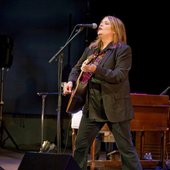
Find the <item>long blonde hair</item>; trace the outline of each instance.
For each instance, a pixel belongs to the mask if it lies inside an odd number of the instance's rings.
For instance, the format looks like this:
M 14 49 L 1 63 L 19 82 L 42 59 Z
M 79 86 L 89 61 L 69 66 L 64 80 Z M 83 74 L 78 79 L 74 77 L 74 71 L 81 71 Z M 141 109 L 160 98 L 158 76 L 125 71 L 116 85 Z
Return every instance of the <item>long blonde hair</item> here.
M 112 16 L 106 16 L 102 19 L 107 18 L 108 18 L 111 24 L 112 29 L 114 30 L 113 39 L 113 44 L 115 45 L 122 44 L 126 44 L 127 42 L 126 32 L 124 24 L 119 18 Z M 102 43 L 99 37 L 97 37 L 95 41 L 94 41 L 88 46 L 91 48 L 96 48 L 100 47 Z

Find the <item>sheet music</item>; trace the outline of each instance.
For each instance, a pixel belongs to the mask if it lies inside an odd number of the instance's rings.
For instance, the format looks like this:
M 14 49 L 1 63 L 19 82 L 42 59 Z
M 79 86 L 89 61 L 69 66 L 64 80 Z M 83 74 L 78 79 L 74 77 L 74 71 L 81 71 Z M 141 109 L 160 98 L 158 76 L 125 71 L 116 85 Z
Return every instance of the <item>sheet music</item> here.
M 82 110 L 81 110 L 76 113 L 72 114 L 71 127 L 71 128 L 76 129 L 80 128 L 79 127 L 80 122 L 82 117 Z

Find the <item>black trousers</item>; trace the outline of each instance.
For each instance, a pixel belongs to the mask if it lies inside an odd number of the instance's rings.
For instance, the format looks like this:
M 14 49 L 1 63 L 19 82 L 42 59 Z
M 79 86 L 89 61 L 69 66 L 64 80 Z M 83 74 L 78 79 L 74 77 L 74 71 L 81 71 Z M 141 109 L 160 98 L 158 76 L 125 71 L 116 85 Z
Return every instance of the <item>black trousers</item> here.
M 113 134 L 119 151 L 121 156 L 122 166 L 122 170 L 142 170 L 142 167 L 135 148 L 133 144 L 131 135 L 130 126 L 130 121 L 123 121 L 125 122 L 121 122 L 115 123 L 107 122 L 109 127 Z M 99 132 L 100 130 L 106 122 L 97 122 L 90 119 L 84 115 L 83 114 L 81 121 L 79 129 L 77 135 L 75 145 L 74 159 L 75 159 L 82 170 L 86 170 L 87 168 L 87 164 L 88 152 L 91 145 L 96 136 Z

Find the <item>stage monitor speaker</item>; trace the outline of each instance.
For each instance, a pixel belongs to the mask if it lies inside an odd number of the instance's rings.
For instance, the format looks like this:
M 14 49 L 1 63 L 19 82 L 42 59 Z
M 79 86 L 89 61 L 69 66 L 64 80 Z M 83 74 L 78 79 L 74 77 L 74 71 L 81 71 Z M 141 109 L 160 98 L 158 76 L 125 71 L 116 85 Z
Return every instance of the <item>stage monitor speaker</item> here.
M 78 165 L 71 155 L 65 154 L 47 153 L 30 152 L 26 152 L 19 166 L 18 170 L 80 170 L 79 166 Z
M 3 68 L 7 68 L 11 67 L 13 60 L 12 50 L 13 48 L 13 41 L 11 37 L 6 35 L 0 35 L 0 66 L 1 68 L 5 67 Z
M 0 168 L 0 169 L 1 170 L 6 170 L 1 167 Z

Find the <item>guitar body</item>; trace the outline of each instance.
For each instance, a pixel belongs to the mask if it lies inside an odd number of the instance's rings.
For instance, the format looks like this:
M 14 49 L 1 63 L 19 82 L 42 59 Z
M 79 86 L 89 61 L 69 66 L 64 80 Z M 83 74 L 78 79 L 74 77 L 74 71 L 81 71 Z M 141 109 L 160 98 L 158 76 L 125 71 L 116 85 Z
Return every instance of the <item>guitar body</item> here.
M 85 83 L 79 82 L 73 90 L 70 97 L 67 107 L 66 112 L 69 113 L 73 114 L 81 110 L 82 110 L 83 105 L 85 104 L 85 99 L 86 95 L 87 83 Z
M 73 114 L 81 110 L 82 110 L 82 108 L 85 103 L 86 92 L 88 81 L 91 78 L 92 74 L 87 73 L 83 73 L 83 71 L 81 71 L 80 75 L 78 77 L 78 79 L 77 79 L 75 88 L 73 89 L 69 100 L 68 103 L 66 110 L 67 113 Z M 85 61 L 87 65 L 89 63 L 96 58 L 96 56 L 94 55 L 89 56 Z

